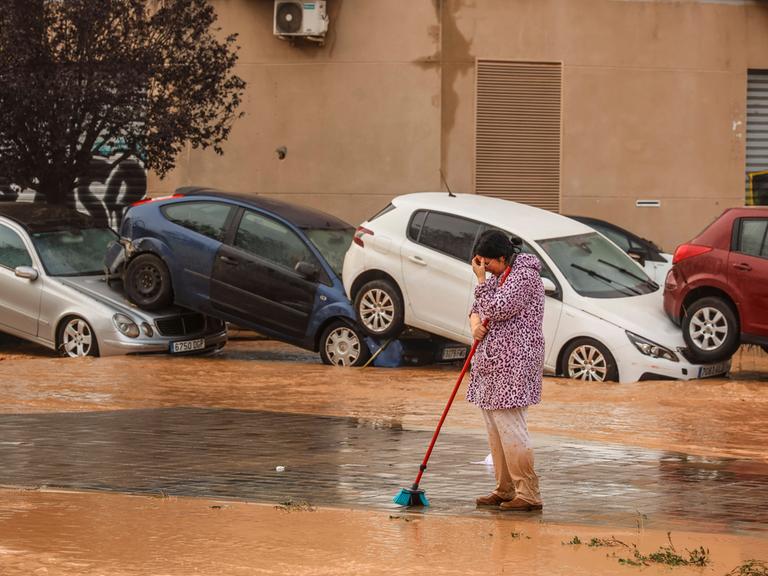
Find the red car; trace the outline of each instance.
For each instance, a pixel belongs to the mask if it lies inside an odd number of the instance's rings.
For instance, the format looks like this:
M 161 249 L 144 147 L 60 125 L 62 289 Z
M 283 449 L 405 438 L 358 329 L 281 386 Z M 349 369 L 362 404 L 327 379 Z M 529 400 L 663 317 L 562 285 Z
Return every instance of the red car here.
M 689 242 L 678 247 L 674 253 L 672 269 L 668 272 L 665 283 L 664 306 L 667 315 L 681 327 L 691 361 L 716 362 L 732 356 L 741 343 L 759 344 L 768 352 L 768 207 L 729 208 L 699 235 Z

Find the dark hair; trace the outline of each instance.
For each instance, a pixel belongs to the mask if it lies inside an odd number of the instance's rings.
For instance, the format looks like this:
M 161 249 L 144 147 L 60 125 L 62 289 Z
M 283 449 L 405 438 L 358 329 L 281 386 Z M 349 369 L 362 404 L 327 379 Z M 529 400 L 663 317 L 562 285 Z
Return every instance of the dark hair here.
M 511 237 L 498 230 L 487 230 L 478 238 L 473 249 L 473 256 L 479 256 L 487 258 L 498 258 L 505 257 L 507 264 L 511 266 L 516 256 L 520 252 L 521 244 L 521 240 L 513 236 Z

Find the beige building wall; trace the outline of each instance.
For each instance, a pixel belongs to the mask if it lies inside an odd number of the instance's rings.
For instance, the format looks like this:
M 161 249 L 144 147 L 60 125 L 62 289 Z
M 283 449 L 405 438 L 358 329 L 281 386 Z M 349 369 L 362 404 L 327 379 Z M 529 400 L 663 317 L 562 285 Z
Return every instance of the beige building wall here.
M 699 231 L 726 207 L 744 203 L 745 104 L 747 68 L 768 68 L 768 9 L 767 2 L 614 0 L 329 0 L 331 28 L 325 46 L 291 45 L 272 36 L 272 0 L 220 0 L 215 3 L 225 32 L 239 32 L 242 47 L 239 72 L 249 83 L 244 108 L 247 116 L 237 123 L 223 156 L 191 150 L 166 181 L 150 180 L 152 193 L 162 193 L 182 184 L 202 184 L 233 190 L 271 194 L 326 210 L 356 224 L 402 192 L 442 189 L 441 172 L 453 191 L 474 192 L 475 59 L 563 62 L 561 212 L 599 216 L 653 239 L 669 250 Z M 637 208 L 636 200 L 660 200 L 660 208 Z M 285 145 L 287 157 L 280 161 L 274 149 Z

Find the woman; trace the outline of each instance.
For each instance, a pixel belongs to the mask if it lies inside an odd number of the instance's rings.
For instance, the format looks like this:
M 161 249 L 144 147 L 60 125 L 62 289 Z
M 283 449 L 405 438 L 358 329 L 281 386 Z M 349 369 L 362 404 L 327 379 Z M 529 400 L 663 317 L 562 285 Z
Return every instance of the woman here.
M 470 317 L 473 336 L 480 341 L 472 362 L 467 399 L 483 410 L 496 477 L 497 485 L 491 494 L 476 499 L 477 506 L 497 506 L 504 511 L 529 511 L 542 509 L 538 478 L 534 470 L 534 458 L 526 421 L 526 407 L 540 403 L 544 354 L 543 322 L 544 290 L 539 273 L 541 265 L 537 257 L 530 254 L 518 254 L 519 250 L 503 233 L 491 230 L 480 236 L 475 248 L 472 267 L 478 281 Z M 499 278 L 509 266 L 511 270 L 503 285 L 499 286 Z M 488 319 L 487 328 L 482 325 Z M 492 277 L 485 278 L 488 271 Z

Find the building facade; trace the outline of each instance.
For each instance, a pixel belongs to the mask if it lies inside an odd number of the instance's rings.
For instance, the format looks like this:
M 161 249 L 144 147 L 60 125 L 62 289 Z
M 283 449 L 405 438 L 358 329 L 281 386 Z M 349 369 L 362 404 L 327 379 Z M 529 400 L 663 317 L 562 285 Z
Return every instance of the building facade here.
M 238 32 L 241 47 L 238 74 L 248 82 L 243 108 L 246 114 L 236 125 L 222 155 L 191 149 L 180 158 L 176 169 L 162 181 L 150 175 L 150 194 L 161 195 L 181 185 L 206 185 L 234 191 L 265 194 L 323 209 L 356 225 L 400 193 L 436 190 L 488 194 L 530 203 L 566 214 L 584 214 L 606 219 L 652 239 L 668 250 L 697 233 L 728 206 L 768 202 L 768 181 L 762 194 L 768 168 L 768 1 L 754 0 L 327 0 L 329 27 L 324 43 L 282 40 L 273 34 L 274 0 L 213 0 L 224 33 Z

